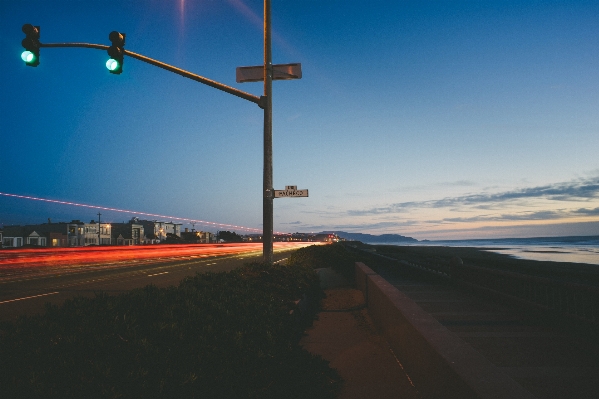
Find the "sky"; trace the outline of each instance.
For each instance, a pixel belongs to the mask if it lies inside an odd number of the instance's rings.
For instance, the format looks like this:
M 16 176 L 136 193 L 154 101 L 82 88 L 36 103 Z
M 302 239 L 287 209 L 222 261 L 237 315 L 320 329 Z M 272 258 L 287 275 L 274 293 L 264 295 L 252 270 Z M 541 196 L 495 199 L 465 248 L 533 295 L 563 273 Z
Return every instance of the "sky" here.
M 290 185 L 309 190 L 309 197 L 274 199 L 274 230 L 280 232 L 315 232 L 331 230 L 377 234 L 394 233 L 421 239 L 458 239 L 599 234 L 599 1 L 412 1 L 272 0 L 273 64 L 302 63 L 302 79 L 273 82 L 273 165 L 275 190 Z M 100 211 L 103 221 L 123 222 L 135 214 L 6 196 L 12 194 L 165 216 L 221 223 L 217 225 L 183 224 L 212 232 L 231 225 L 262 229 L 263 111 L 255 104 L 126 56 L 122 75 L 112 75 L 106 70 L 107 51 L 83 48 L 42 48 L 38 68 L 27 67 L 20 58 L 23 23 L 41 26 L 41 43 L 82 42 L 109 45 L 108 35 L 113 29 L 126 34 L 126 49 L 259 96 L 263 94 L 263 83 L 235 83 L 235 67 L 263 64 L 263 6 L 260 0 L 186 0 L 84 1 L 0 0 L 0 203 L 0 225 L 95 219 Z

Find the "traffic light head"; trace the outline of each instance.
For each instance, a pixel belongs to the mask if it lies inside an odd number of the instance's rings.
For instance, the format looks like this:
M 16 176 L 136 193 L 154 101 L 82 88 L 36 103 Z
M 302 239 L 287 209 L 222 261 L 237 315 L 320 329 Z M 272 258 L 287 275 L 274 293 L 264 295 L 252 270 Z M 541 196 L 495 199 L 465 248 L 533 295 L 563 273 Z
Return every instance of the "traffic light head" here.
M 26 65 L 30 66 L 35 67 L 39 64 L 39 52 L 40 44 L 39 40 L 40 34 L 40 27 L 29 24 L 25 24 L 22 28 L 23 33 L 27 36 L 22 40 L 22 45 L 25 49 L 21 55 L 21 58 L 25 61 Z
M 109 39 L 112 43 L 108 50 L 108 54 L 110 57 L 106 64 L 107 69 L 114 74 L 120 74 L 122 71 L 124 56 L 125 34 L 115 31 L 114 31 L 109 34 Z

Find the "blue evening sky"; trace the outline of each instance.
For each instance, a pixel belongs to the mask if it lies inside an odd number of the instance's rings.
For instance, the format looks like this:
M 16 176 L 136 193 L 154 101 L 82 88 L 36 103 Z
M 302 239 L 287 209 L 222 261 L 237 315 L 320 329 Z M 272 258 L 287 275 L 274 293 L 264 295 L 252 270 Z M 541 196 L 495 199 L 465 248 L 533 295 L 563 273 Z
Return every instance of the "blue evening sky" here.
M 341 230 L 376 234 L 397 233 L 421 239 L 506 237 L 599 234 L 599 1 L 410 1 L 272 0 L 273 63 L 302 62 L 303 79 L 273 82 L 274 189 L 291 184 L 310 191 L 310 198 L 275 199 L 275 232 Z M 257 105 L 126 56 L 122 75 L 111 75 L 104 66 L 108 56 L 104 50 L 73 48 L 42 48 L 39 67 L 26 67 L 20 58 L 23 23 L 41 26 L 41 43 L 74 42 L 109 44 L 108 35 L 113 29 L 127 34 L 125 48 L 259 96 L 263 90 L 262 83 L 235 83 L 235 68 L 263 63 L 262 0 L 218 0 L 52 1 L 0 0 L 0 192 L 236 225 L 262 229 L 263 112 Z M 0 195 L 0 225 L 96 219 L 97 209 L 55 204 Z M 118 222 L 130 219 L 131 214 L 103 211 L 102 220 Z M 196 224 L 196 229 L 217 230 Z

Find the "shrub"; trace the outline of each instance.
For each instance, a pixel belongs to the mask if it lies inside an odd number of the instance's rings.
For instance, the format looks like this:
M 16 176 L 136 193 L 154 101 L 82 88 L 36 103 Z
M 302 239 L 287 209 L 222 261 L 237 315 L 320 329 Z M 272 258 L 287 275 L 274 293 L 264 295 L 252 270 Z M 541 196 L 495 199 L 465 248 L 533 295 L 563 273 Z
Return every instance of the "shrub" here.
M 355 280 L 355 263 L 358 259 L 354 253 L 349 252 L 343 244 L 336 243 L 328 245 L 315 245 L 299 249 L 289 256 L 288 264 L 314 268 L 331 268 L 344 277 L 352 284 Z
M 0 326 L 0 383 L 5 398 L 153 398 L 196 398 L 266 398 L 295 397 L 332 398 L 339 378 L 323 359 L 314 356 L 298 346 L 298 331 L 303 329 L 295 316 L 299 307 L 295 301 L 304 295 L 314 295 L 319 292 L 317 277 L 311 269 L 300 266 L 289 267 L 264 264 L 251 264 L 231 272 L 199 274 L 181 281 L 180 286 L 160 289 L 150 285 L 115 297 L 100 293 L 93 298 L 80 297 L 67 301 L 61 306 L 48 306 L 45 315 L 21 318 L 15 323 L 5 323 Z

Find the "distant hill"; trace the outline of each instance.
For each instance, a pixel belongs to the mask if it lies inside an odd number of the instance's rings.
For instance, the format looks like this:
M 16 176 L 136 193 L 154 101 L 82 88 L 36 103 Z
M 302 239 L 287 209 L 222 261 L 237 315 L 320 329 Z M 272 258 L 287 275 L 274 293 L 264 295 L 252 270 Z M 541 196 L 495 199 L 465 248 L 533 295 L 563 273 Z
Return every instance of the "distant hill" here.
M 366 243 L 385 243 L 414 242 L 418 242 L 418 240 L 411 237 L 408 237 L 396 234 L 389 234 L 375 235 L 359 233 L 351 233 L 340 231 L 325 231 L 324 234 L 335 234 L 344 239 L 354 241 L 360 241 Z

